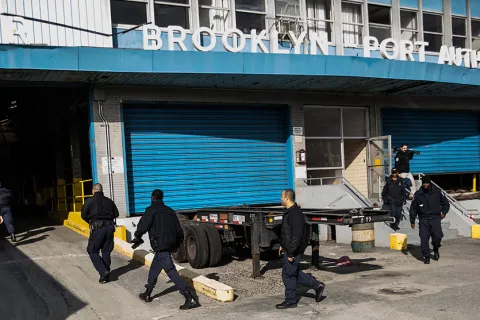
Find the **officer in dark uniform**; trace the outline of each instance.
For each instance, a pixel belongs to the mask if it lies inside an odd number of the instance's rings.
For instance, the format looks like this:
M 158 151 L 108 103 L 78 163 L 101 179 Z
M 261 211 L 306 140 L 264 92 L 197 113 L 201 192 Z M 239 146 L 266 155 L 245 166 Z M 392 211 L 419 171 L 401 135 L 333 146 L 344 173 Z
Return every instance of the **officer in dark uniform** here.
M 87 251 L 94 266 L 100 275 L 99 282 L 103 284 L 109 282 L 111 259 L 110 255 L 114 248 L 115 219 L 119 217 L 119 212 L 114 202 L 110 199 L 104 196 L 103 192 L 103 188 L 101 184 L 95 184 L 93 187 L 93 197 L 85 202 L 81 212 L 81 216 L 90 226 L 90 235 L 87 248 Z M 102 250 L 102 256 L 98 253 Z
M 409 192 L 406 190 L 404 178 L 399 177 L 397 169 L 394 168 L 390 177 L 386 179 L 384 188 L 382 192 L 383 208 L 390 211 L 390 215 L 396 219 L 395 223 L 392 223 L 391 226 L 395 231 L 399 230 L 399 225 L 403 209 L 403 205 L 405 204 Z
M 276 305 L 276 309 L 283 309 L 294 308 L 297 306 L 296 293 L 297 282 L 308 288 L 315 290 L 315 298 L 316 302 L 320 302 L 325 288 L 325 284 L 306 274 L 300 270 L 300 260 L 308 244 L 308 238 L 305 217 L 302 211 L 295 202 L 295 191 L 288 189 L 282 192 L 282 204 L 286 209 L 283 215 L 281 238 L 281 246 L 279 253 L 284 252 L 284 264 L 282 272 L 282 277 L 285 288 L 285 301 L 280 304 Z
M 415 193 L 410 210 L 410 216 L 411 228 L 415 230 L 415 222 L 417 215 L 419 219 L 419 233 L 421 240 L 421 249 L 425 265 L 430 263 L 430 251 L 429 240 L 432 239 L 432 244 L 434 252 L 434 260 L 440 259 L 439 250 L 441 246 L 441 240 L 443 237 L 443 232 L 441 226 L 441 220 L 444 219 L 450 208 L 450 204 L 444 193 L 438 188 L 431 184 L 431 179 L 425 175 L 422 179 L 422 187 Z
M 163 191 L 157 189 L 153 191 L 151 198 L 152 204 L 145 211 L 137 226 L 137 230 L 134 234 L 135 238 L 131 241 L 135 247 L 143 243 L 142 236 L 148 231 L 151 247 L 156 252 L 150 268 L 145 292 L 139 295 L 140 299 L 146 302 L 150 302 L 153 300 L 151 296 L 153 290 L 157 282 L 157 280 L 162 268 L 173 283 L 178 291 L 184 296 L 185 300 L 184 304 L 179 309 L 186 310 L 199 306 L 199 301 L 193 290 L 188 288 L 176 269 L 171 257 L 171 252 L 177 249 L 184 240 L 184 235 L 178 218 L 174 210 L 164 204 L 163 199 Z
M 4 187 L 0 184 L 0 216 L 2 217 L 8 232 L 11 236 L 11 241 L 16 243 L 15 229 L 14 227 L 11 206 L 13 198 L 12 192 L 8 189 Z

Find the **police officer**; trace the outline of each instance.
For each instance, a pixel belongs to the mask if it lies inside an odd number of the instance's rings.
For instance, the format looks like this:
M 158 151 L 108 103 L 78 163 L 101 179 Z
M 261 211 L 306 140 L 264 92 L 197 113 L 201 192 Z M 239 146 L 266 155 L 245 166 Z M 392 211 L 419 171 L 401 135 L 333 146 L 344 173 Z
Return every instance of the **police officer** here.
M 395 158 L 395 168 L 402 179 L 408 179 L 411 181 L 410 196 L 412 198 L 415 191 L 415 182 L 413 176 L 410 172 L 410 160 L 413 160 L 414 155 L 418 155 L 421 153 L 417 151 L 410 150 L 406 144 L 402 144 L 400 150 L 396 153 Z
M 2 217 L 8 232 L 11 236 L 11 241 L 16 243 L 15 229 L 14 227 L 11 206 L 13 198 L 12 192 L 8 189 L 4 187 L 0 184 L 0 216 Z
M 119 212 L 114 202 L 110 199 L 104 196 L 102 184 L 93 184 L 93 197 L 87 200 L 84 205 L 81 212 L 81 216 L 90 226 L 90 236 L 88 242 L 87 251 L 94 266 L 100 275 L 99 282 L 103 284 L 109 282 L 111 259 L 111 253 L 114 247 L 115 219 L 119 217 Z M 102 256 L 98 253 L 102 250 Z
M 317 280 L 311 276 L 304 273 L 300 270 L 300 260 L 308 244 L 308 238 L 305 217 L 302 211 L 295 202 L 295 191 L 288 189 L 282 192 L 281 200 L 283 205 L 286 209 L 283 215 L 281 238 L 281 247 L 278 253 L 284 253 L 284 264 L 282 272 L 282 277 L 285 288 L 285 300 L 280 304 L 276 305 L 276 309 L 287 309 L 297 307 L 296 292 L 297 282 L 308 288 L 315 290 L 315 301 L 320 302 L 325 288 L 325 284 Z
M 432 239 L 432 244 L 434 252 L 434 260 L 440 259 L 439 250 L 441 246 L 441 240 L 443 237 L 443 232 L 441 226 L 441 220 L 444 219 L 450 208 L 450 204 L 444 193 L 436 187 L 431 184 L 431 179 L 427 176 L 422 177 L 422 187 L 415 193 L 410 210 L 410 216 L 411 228 L 415 230 L 415 220 L 418 215 L 419 221 L 419 233 L 421 240 L 421 249 L 425 265 L 430 263 L 430 251 L 429 240 Z
M 391 216 L 395 218 L 395 223 L 392 223 L 391 226 L 395 231 L 399 230 L 399 224 L 401 217 L 404 203 L 405 204 L 407 196 L 407 191 L 405 187 L 405 180 L 399 177 L 397 169 L 394 168 L 390 177 L 386 179 L 386 181 L 382 193 L 383 206 L 385 210 L 389 210 Z
M 184 296 L 185 300 L 184 304 L 179 309 L 186 310 L 199 306 L 199 302 L 193 290 L 188 288 L 176 269 L 171 257 L 171 252 L 177 249 L 184 240 L 184 234 L 177 216 L 174 210 L 164 204 L 163 199 L 163 191 L 157 189 L 152 192 L 151 200 L 152 204 L 146 210 L 139 222 L 132 243 L 137 246 L 143 243 L 142 236 L 148 231 L 151 247 L 156 252 L 150 268 L 145 292 L 139 295 L 140 299 L 146 302 L 150 302 L 153 300 L 151 296 L 153 290 L 157 282 L 158 277 L 162 268 L 173 283 L 178 291 Z

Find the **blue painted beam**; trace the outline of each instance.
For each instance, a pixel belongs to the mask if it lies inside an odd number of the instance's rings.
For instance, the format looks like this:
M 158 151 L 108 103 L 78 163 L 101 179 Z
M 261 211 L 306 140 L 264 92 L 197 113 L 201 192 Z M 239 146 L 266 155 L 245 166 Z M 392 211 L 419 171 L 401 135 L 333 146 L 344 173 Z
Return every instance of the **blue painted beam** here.
M 296 55 L 213 52 L 206 53 L 193 51 L 180 52 L 176 51 L 149 51 L 129 49 L 87 48 L 80 47 L 72 48 L 56 48 L 9 46 L 1 45 L 0 50 L 0 69 L 22 69 L 88 71 L 156 73 L 218 74 L 271 75 L 334 76 L 359 77 L 438 82 L 471 85 L 480 85 L 480 70 L 439 64 L 389 60 L 348 56 Z

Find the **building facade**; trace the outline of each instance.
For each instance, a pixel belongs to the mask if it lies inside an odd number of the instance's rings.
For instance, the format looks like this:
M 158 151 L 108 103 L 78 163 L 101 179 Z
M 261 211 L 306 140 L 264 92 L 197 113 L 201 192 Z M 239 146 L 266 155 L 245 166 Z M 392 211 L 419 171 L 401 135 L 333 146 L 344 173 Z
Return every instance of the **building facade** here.
M 280 192 L 287 187 L 301 192 L 305 186 L 347 184 L 366 198 L 375 199 L 391 164 L 391 147 L 405 143 L 423 153 L 412 162 L 412 173 L 445 174 L 476 173 L 480 171 L 480 133 L 478 99 L 480 95 L 480 2 L 471 0 L 377 0 L 373 1 L 307 0 L 182 0 L 168 1 L 146 0 L 72 0 L 4 1 L 0 1 L 1 23 L 0 81 L 26 85 L 38 82 L 60 87 L 67 85 L 89 87 L 90 148 L 92 179 L 105 185 L 107 194 L 113 197 L 124 216 L 141 213 L 149 203 L 149 195 L 154 188 L 164 189 L 169 205 L 176 209 L 189 209 L 202 207 L 278 203 Z M 337 199 L 333 192 L 320 205 L 332 205 Z

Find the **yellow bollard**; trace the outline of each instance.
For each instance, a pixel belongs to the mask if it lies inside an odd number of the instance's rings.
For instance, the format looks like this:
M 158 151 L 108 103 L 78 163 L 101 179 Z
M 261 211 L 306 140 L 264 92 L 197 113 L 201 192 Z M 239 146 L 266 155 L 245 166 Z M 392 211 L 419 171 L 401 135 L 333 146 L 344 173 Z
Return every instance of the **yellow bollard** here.
M 390 249 L 395 250 L 406 250 L 407 248 L 407 235 L 405 234 L 396 233 L 394 234 L 390 234 Z
M 473 177 L 473 187 L 471 191 L 474 192 L 478 191 L 477 190 L 477 174 L 474 174 Z

